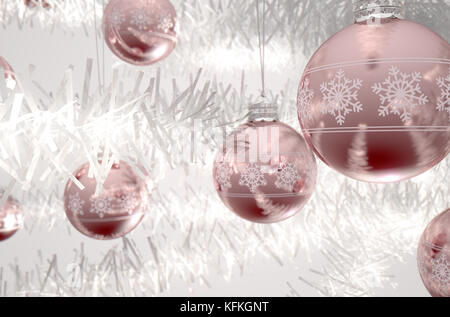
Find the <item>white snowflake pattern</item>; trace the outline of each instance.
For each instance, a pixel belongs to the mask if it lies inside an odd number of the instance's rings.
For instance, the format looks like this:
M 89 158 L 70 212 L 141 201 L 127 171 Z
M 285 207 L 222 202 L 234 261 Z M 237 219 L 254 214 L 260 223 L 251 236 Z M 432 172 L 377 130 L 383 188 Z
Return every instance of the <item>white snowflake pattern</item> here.
M 392 66 L 389 71 L 389 75 L 383 83 L 377 83 L 372 86 L 373 92 L 379 96 L 382 104 L 379 109 L 379 116 L 383 117 L 392 114 L 399 115 L 403 122 L 408 122 L 411 118 L 411 113 L 413 109 L 419 105 L 425 105 L 428 101 L 428 97 L 423 94 L 419 83 L 421 82 L 422 76 L 421 72 L 416 72 L 409 74 L 400 72 L 399 68 Z
M 437 282 L 440 286 L 442 288 L 450 287 L 450 263 L 447 259 L 447 256 L 443 253 L 441 253 L 437 259 L 431 259 L 432 272 L 431 273 L 431 278 Z
M 339 125 L 343 125 L 347 115 L 351 112 L 359 112 L 363 110 L 363 105 L 358 100 L 358 94 L 363 82 L 361 79 L 350 79 L 345 77 L 345 73 L 341 68 L 329 83 L 322 83 L 320 89 L 323 95 L 323 102 L 322 113 L 328 113 L 334 116 Z
M 71 212 L 75 214 L 83 215 L 83 206 L 85 202 L 81 199 L 79 193 L 77 193 L 69 195 L 69 198 L 68 207 Z
M 276 177 L 277 175 L 277 179 L 275 182 L 275 186 L 280 189 L 285 189 L 289 191 L 293 191 L 295 183 L 299 181 L 301 177 L 301 176 L 298 170 L 293 162 L 286 163 L 288 164 L 283 163 L 283 167 L 277 172 Z
M 106 213 L 110 210 L 111 206 L 111 200 L 113 200 L 109 197 L 92 197 L 90 198 L 91 206 L 90 212 L 93 213 L 97 214 L 100 218 L 103 218 Z
M 239 183 L 242 186 L 247 186 L 253 194 L 255 192 L 257 187 L 259 186 L 263 186 L 267 184 L 267 182 L 264 176 L 264 174 L 260 167 L 256 164 L 252 163 L 247 166 L 246 170 L 242 174 Z
M 313 90 L 309 88 L 310 83 L 309 79 L 305 79 L 303 86 L 299 91 L 297 101 L 299 113 L 299 117 L 304 125 L 306 119 L 312 120 L 312 116 L 308 108 L 309 108 L 310 105 L 314 96 L 314 92 Z
M 450 66 L 449 69 L 449 73 L 447 77 L 441 77 L 437 78 L 437 85 L 442 89 L 441 94 L 441 95 L 438 99 L 437 110 L 442 111 L 446 110 L 449 114 L 449 121 L 450 119 Z
M 150 24 L 150 18 L 147 13 L 141 10 L 133 10 L 131 13 L 131 20 L 130 22 L 132 25 L 136 25 L 139 30 L 145 30 Z
M 167 33 L 174 27 L 174 23 L 172 18 L 169 16 L 162 16 L 158 25 L 157 24 L 157 28 L 165 33 Z
M 221 189 L 230 188 L 232 187 L 231 182 L 231 176 L 233 172 L 232 168 L 225 162 L 219 162 L 221 163 L 217 163 L 216 170 L 216 179 L 219 184 L 221 188 Z
M 122 24 L 125 20 L 124 14 L 120 10 L 114 9 L 110 17 L 110 21 L 111 25 L 115 28 L 120 28 Z
M 116 200 L 119 205 L 120 210 L 126 212 L 131 215 L 134 211 L 138 205 L 138 201 L 135 194 L 133 193 L 129 193 L 131 194 L 125 194 L 120 197 L 119 196 Z

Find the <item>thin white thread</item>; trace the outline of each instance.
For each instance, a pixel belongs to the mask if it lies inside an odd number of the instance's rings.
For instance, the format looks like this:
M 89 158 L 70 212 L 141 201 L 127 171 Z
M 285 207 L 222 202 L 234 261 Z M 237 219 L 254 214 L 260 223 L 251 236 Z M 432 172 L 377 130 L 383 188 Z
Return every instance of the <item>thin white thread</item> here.
M 407 63 L 411 62 L 420 63 L 428 63 L 445 64 L 450 65 L 450 59 L 430 58 L 385 58 L 383 59 L 369 59 L 363 60 L 329 64 L 321 66 L 310 68 L 307 69 L 304 74 L 306 75 L 317 72 L 333 69 L 348 67 L 364 65 L 386 64 L 389 63 Z
M 261 34 L 260 17 L 260 13 L 258 1 L 259 0 L 255 0 L 257 16 L 258 39 L 259 45 L 260 57 L 261 79 L 262 91 L 260 96 L 265 97 L 265 0 L 263 0 L 263 8 L 262 29 L 262 36 Z
M 262 195 L 267 198 L 275 198 L 290 197 L 294 197 L 304 195 L 304 193 L 289 193 L 269 194 L 265 194 L 267 193 L 261 194 L 256 193 L 254 194 L 243 194 L 224 192 L 220 192 L 220 195 L 229 197 L 240 198 L 255 198 L 255 196 Z
M 449 253 L 450 255 L 450 250 L 444 247 L 435 245 L 427 242 L 423 242 L 422 244 L 426 247 L 434 249 L 440 251 L 444 251 L 442 252 Z
M 357 127 L 345 127 L 323 128 L 317 128 L 305 129 L 302 131 L 309 133 L 343 133 L 366 132 L 427 132 L 450 132 L 450 126 L 410 126 L 406 127 L 398 126 L 375 126 L 373 127 L 363 127 L 365 128 Z
M 103 76 L 103 86 L 105 83 L 105 44 L 106 46 L 104 37 L 103 39 L 102 52 L 102 58 Z M 102 11 L 104 15 L 105 9 L 105 4 L 104 0 L 102 0 Z M 103 34 L 102 32 L 101 34 Z M 95 12 L 94 13 L 95 15 Z
M 131 218 L 139 216 L 144 214 L 144 212 L 139 212 L 135 213 L 131 214 L 133 215 L 115 216 L 110 216 L 109 214 L 107 218 L 85 218 L 77 217 L 79 222 L 86 223 L 97 223 L 113 221 L 118 221 L 127 220 Z
M 103 87 L 101 79 L 101 74 L 99 60 L 99 51 L 97 33 L 97 27 L 96 8 L 96 0 L 93 0 L 94 13 L 94 32 L 96 48 L 97 64 L 98 82 L 98 84 L 102 87 Z

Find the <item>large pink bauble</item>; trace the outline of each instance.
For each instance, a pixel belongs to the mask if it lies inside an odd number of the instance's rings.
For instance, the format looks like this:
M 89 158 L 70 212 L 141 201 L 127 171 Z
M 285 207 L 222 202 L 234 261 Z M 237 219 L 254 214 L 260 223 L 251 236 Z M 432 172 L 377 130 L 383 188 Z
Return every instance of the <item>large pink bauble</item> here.
M 323 44 L 310 60 L 302 77 L 298 92 L 298 116 L 306 140 L 325 163 L 339 172 L 358 180 L 370 182 L 394 182 L 410 178 L 429 170 L 449 154 L 450 127 L 450 46 L 445 40 L 422 25 L 393 17 L 357 22 L 336 34 Z
M 10 196 L 9 195 L 4 204 L 0 209 L 0 241 L 6 240 L 12 236 L 22 227 L 23 223 L 22 215 L 21 210 L 19 204 L 15 199 Z M 3 191 L 0 191 L 0 200 L 3 195 Z
M 14 89 L 16 86 L 16 80 L 15 73 L 13 69 L 8 62 L 4 58 L 0 56 L 0 67 L 3 71 L 5 83 L 8 88 L 10 89 Z
M 317 172 L 316 160 L 301 135 L 289 126 L 279 122 L 260 121 L 247 123 L 237 128 L 227 139 L 225 148 L 217 154 L 213 168 L 213 176 L 216 189 L 221 199 L 227 207 L 239 216 L 250 221 L 260 223 L 270 223 L 282 221 L 296 214 L 307 202 L 311 196 L 315 187 Z
M 95 192 L 97 184 L 96 179 L 88 177 L 89 167 L 89 163 L 85 164 L 75 171 L 74 175 L 81 183 L 85 187 L 82 191 L 72 180 L 68 181 L 64 193 L 64 205 L 66 214 L 69 220 L 78 231 L 85 235 L 96 239 L 105 240 L 119 238 L 125 235 L 134 229 L 141 221 L 144 215 L 144 210 L 148 194 L 145 181 L 138 176 L 130 166 L 126 162 L 120 161 L 119 164 L 114 164 L 111 169 L 103 185 L 103 190 L 95 197 Z
M 426 228 L 422 235 L 419 243 L 417 255 L 419 271 L 423 282 L 430 294 L 434 297 L 450 297 L 450 208 L 436 217 L 431 222 Z
M 108 4 L 105 9 L 103 21 L 104 35 L 106 43 L 112 52 L 118 57 L 126 62 L 137 65 L 148 65 L 153 64 L 165 58 L 172 52 L 176 45 L 177 41 L 177 35 L 175 30 L 176 24 L 176 12 L 172 4 L 167 0 L 111 0 Z

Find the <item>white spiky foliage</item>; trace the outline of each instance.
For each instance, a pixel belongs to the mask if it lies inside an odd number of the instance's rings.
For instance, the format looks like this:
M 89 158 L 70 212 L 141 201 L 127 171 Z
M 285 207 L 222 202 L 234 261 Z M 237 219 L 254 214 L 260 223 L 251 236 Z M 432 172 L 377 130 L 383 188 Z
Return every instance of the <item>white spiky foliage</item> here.
M 160 69 L 145 73 L 115 63 L 110 77 L 92 89 L 96 65 L 91 61 L 75 67 L 86 69 L 83 78 L 74 78 L 72 66 L 67 69 L 60 86 L 49 91 L 33 79 L 34 66 L 26 76 L 18 77 L 17 89 L 10 91 L 0 79 L 0 123 L 0 168 L 8 178 L 5 194 L 13 193 L 21 199 L 25 215 L 25 230 L 33 237 L 56 231 L 66 233 L 62 240 L 72 247 L 61 250 L 37 245 L 26 257 L 0 261 L 0 295 L 77 296 L 104 295 L 150 295 L 171 294 L 174 285 L 181 282 L 191 293 L 202 287 L 214 289 L 217 275 L 229 282 L 245 276 L 256 260 L 262 258 L 277 266 L 294 268 L 282 295 L 303 295 L 306 288 L 322 296 L 370 296 L 379 288 L 391 288 L 397 286 L 388 272 L 392 262 L 401 261 L 414 251 L 421 232 L 430 218 L 447 207 L 449 167 L 450 161 L 446 160 L 425 175 L 398 184 L 380 185 L 355 182 L 319 164 L 319 177 L 313 198 L 299 215 L 283 223 L 268 226 L 251 224 L 237 218 L 222 205 L 215 192 L 211 178 L 212 162 L 216 149 L 221 145 L 223 133 L 245 121 L 247 105 L 258 95 L 247 78 L 249 65 L 257 63 L 256 20 L 253 1 L 173 1 L 178 11 L 181 40 L 169 63 L 161 63 Z M 95 176 L 101 181 L 107 173 L 107 164 L 96 164 L 98 157 L 104 162 L 122 159 L 128 161 L 138 172 L 151 174 L 153 188 L 146 216 L 140 227 L 130 237 L 108 244 L 99 257 L 95 242 L 81 239 L 67 223 L 62 206 L 62 189 L 74 170 L 87 161 L 93 163 Z M 352 22 L 351 1 L 276 0 L 267 2 L 267 53 L 267 71 L 278 71 L 294 64 L 303 68 L 307 57 L 332 34 Z M 46 0 L 54 9 L 47 10 L 38 6 L 31 11 L 13 1 L 1 1 L 0 21 L 5 31 L 17 24 L 25 32 L 28 27 L 49 29 L 61 28 L 69 33 L 81 31 L 94 39 L 92 28 L 99 27 L 104 1 L 94 1 Z M 407 16 L 433 28 L 446 38 L 450 38 L 449 29 L 439 24 L 445 17 L 440 9 L 449 1 L 414 1 L 407 8 Z M 298 128 L 295 104 L 298 75 L 293 82 L 287 79 L 270 92 L 280 107 L 280 120 Z M 224 81 L 219 78 L 230 67 L 245 69 L 240 79 Z M 213 70 L 200 69 L 215 63 Z

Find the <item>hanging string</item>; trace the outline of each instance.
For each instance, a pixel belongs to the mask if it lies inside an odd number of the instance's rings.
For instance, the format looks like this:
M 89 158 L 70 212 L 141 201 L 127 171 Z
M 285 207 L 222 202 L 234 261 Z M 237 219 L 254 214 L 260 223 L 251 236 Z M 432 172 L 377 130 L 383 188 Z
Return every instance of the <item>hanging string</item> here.
M 262 29 L 261 26 L 261 17 L 258 0 L 255 0 L 257 17 L 258 38 L 259 46 L 260 59 L 261 81 L 262 88 L 261 95 L 263 97 L 265 97 L 265 42 L 265 0 L 263 0 L 262 26 Z
M 105 44 L 106 46 L 105 41 L 103 37 L 102 53 L 102 61 L 103 79 L 103 87 L 105 84 Z M 102 0 L 102 11 L 104 14 L 105 10 L 105 2 L 106 1 Z M 100 34 L 104 34 L 103 32 Z
M 100 67 L 99 60 L 100 60 L 99 55 L 99 49 L 97 35 L 97 26 L 96 7 L 96 0 L 93 0 L 94 16 L 94 32 L 96 48 L 97 64 L 98 82 L 98 83 L 102 88 L 101 75 Z

